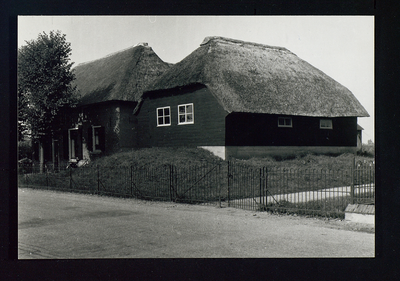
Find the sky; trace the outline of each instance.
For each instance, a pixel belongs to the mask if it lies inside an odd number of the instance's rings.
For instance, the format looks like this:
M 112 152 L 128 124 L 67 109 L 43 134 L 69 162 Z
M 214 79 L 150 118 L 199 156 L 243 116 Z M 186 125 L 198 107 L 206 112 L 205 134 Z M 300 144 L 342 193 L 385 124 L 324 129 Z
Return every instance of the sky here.
M 52 30 L 59 30 L 66 35 L 66 40 L 71 43 L 72 53 L 70 57 L 75 66 L 81 63 L 95 60 L 143 42 L 147 43 L 164 62 L 177 63 L 199 47 L 204 38 L 208 36 L 220 36 L 274 46 L 284 47 L 328 75 L 351 91 L 369 113 L 370 117 L 358 118 L 358 124 L 364 128 L 363 135 L 363 143 L 374 139 L 374 16 L 369 16 L 18 16 L 18 47 L 26 45 L 26 41 L 35 40 L 39 34 L 44 32 L 48 33 Z

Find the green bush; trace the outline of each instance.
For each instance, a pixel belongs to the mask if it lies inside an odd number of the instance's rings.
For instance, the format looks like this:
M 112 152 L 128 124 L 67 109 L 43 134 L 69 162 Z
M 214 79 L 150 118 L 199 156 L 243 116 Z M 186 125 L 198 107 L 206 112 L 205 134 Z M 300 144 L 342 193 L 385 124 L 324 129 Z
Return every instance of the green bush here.
M 344 219 L 344 211 L 348 204 L 352 202 L 350 196 L 346 196 L 339 199 L 330 199 L 314 201 L 310 201 L 303 203 L 293 203 L 286 201 L 281 201 L 278 203 L 272 203 L 268 204 L 264 207 L 265 211 L 277 213 L 296 214 L 303 215 L 324 216 Z
M 371 141 L 367 144 L 362 144 L 362 149 L 359 153 L 358 151 L 358 155 L 366 157 L 371 158 L 375 156 L 375 146 L 373 142 Z

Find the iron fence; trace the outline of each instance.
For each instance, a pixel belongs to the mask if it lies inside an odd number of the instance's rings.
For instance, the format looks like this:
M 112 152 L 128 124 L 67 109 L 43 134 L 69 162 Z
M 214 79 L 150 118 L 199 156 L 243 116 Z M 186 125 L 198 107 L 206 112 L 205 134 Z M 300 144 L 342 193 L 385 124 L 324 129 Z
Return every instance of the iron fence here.
M 286 168 L 257 167 L 231 162 L 226 162 L 218 164 L 205 163 L 201 165 L 186 166 L 162 165 L 157 166 L 103 167 L 89 165 L 77 168 L 61 169 L 55 169 L 50 166 L 40 167 L 32 165 L 19 165 L 19 185 L 25 186 L 90 193 L 139 198 L 139 199 L 208 204 L 263 211 L 267 210 L 272 211 L 328 215 L 328 216 L 343 215 L 347 205 L 351 203 L 362 203 L 373 204 L 375 196 L 375 166 L 373 162 L 354 162 L 352 168 L 347 170 L 285 169 Z

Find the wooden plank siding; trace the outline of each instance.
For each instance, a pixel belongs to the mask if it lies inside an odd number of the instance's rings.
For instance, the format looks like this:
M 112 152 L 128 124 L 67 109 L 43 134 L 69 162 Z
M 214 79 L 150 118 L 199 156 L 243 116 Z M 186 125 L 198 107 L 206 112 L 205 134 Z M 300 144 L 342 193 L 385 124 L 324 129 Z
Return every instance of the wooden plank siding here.
M 136 144 L 135 130 L 136 116 L 133 115 L 133 111 L 136 105 L 136 102 L 112 101 L 101 103 L 93 104 L 82 109 L 85 116 L 85 120 L 83 123 L 83 132 L 88 139 L 88 129 L 92 126 L 102 126 L 105 130 L 105 153 L 108 154 L 117 151 L 122 148 L 134 148 Z
M 121 102 L 120 105 L 120 123 L 119 144 L 120 148 L 137 148 L 137 130 L 136 132 L 137 119 L 136 115 L 133 114 L 136 103 L 134 105 L 129 103 Z
M 72 112 L 68 116 L 71 120 L 72 126 L 63 128 L 62 147 L 62 157 L 67 160 L 68 158 L 68 129 L 77 127 L 80 141 L 77 145 L 79 153 L 78 157 L 81 159 L 89 156 L 92 149 L 92 142 L 91 130 L 92 126 L 101 126 L 104 131 L 104 139 L 101 140 L 102 144 L 102 154 L 111 154 L 123 148 L 133 148 L 137 147 L 136 136 L 136 127 L 137 122 L 136 117 L 133 113 L 137 102 L 115 101 L 108 101 L 79 107 Z
M 145 98 L 138 112 L 138 133 L 139 147 L 175 147 L 184 146 L 188 147 L 207 146 L 225 146 L 225 118 L 227 113 L 205 86 L 201 85 L 196 85 L 183 88 L 159 92 L 150 96 Z M 194 113 L 194 124 L 178 125 L 178 105 L 186 104 L 193 103 Z M 157 127 L 157 108 L 170 106 L 171 114 L 171 126 L 165 126 Z
M 227 116 L 226 121 L 226 145 L 229 146 L 352 146 L 357 147 L 357 117 L 349 117 L 327 118 L 280 115 L 260 114 L 240 113 L 232 113 Z M 288 117 L 292 118 L 292 128 L 282 127 L 278 127 L 278 117 Z M 320 129 L 320 119 L 332 119 L 333 129 Z

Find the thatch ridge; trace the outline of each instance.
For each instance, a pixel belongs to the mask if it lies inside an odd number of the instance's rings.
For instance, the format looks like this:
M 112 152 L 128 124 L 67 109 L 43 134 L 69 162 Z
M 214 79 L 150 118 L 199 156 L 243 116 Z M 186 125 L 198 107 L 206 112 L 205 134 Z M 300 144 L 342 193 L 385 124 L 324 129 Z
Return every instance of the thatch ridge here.
M 224 107 L 227 112 L 244 112 L 328 117 L 353 116 L 364 117 L 369 115 L 359 102 L 349 90 L 324 73 L 298 57 L 287 49 L 221 37 L 207 37 L 200 46 L 188 56 L 172 67 L 150 85 L 146 90 L 155 93 L 159 90 L 170 89 L 196 83 L 204 84 Z
M 75 84 L 76 84 L 81 96 L 79 101 L 79 105 L 95 103 L 114 100 L 129 101 L 139 101 L 144 89 L 156 78 L 159 76 L 172 65 L 162 61 L 147 44 L 142 43 L 132 47 L 110 54 L 100 59 L 78 65 L 73 70 L 76 77 Z
M 235 44 L 243 46 L 249 46 L 258 47 L 264 49 L 268 48 L 269 49 L 274 49 L 286 51 L 290 52 L 290 51 L 283 47 L 267 45 L 253 42 L 248 42 L 236 39 L 226 38 L 228 37 L 216 36 L 207 36 L 203 41 L 200 45 L 200 46 L 204 46 L 210 42 L 216 42 L 224 44 Z

